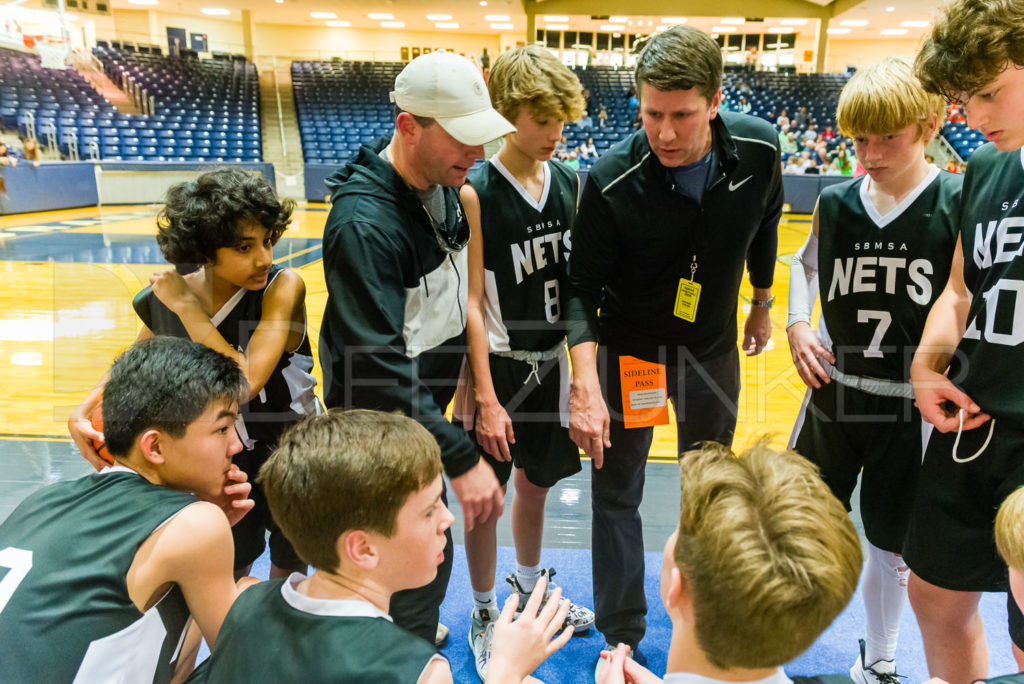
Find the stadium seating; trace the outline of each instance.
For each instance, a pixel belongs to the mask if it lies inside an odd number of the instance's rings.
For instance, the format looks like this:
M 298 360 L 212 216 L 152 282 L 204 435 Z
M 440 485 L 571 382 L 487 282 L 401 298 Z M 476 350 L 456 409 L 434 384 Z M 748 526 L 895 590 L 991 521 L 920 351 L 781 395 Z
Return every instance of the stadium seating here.
M 187 60 L 150 53 L 125 52 L 100 46 L 94 50 L 112 79 L 120 85 L 122 72 L 128 73 L 156 99 L 156 115 L 133 115 L 122 113 L 104 99 L 76 70 L 42 69 L 39 56 L 0 48 L 0 115 L 4 128 L 17 128 L 20 135 L 28 135 L 30 126 L 44 145 L 52 134 L 64 156 L 69 156 L 76 147 L 79 157 L 139 161 L 262 161 L 262 150 L 259 117 L 259 85 L 254 65 L 236 60 Z

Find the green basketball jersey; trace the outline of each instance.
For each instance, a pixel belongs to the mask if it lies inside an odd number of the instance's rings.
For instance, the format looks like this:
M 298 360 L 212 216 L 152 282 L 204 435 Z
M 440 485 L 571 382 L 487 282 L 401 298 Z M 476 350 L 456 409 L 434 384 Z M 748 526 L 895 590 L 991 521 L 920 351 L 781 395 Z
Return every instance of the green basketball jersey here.
M 211 656 L 188 681 L 230 684 L 241 682 L 301 682 L 305 684 L 360 682 L 379 684 L 414 684 L 430 661 L 439 656 L 432 645 L 393 624 L 389 617 L 366 601 L 317 599 L 303 595 L 294 587 L 306 577 L 294 573 L 288 580 L 273 580 L 248 588 L 236 599 L 223 623 Z
M 579 183 L 575 171 L 560 162 L 546 162 L 544 187 L 539 202 L 533 198 L 495 156 L 469 179 L 479 198 L 484 251 L 485 287 L 485 320 L 490 351 L 528 350 L 543 351 L 555 346 L 566 334 L 561 319 L 561 299 L 565 291 L 566 262 L 571 248 L 570 231 L 575 217 Z
M 879 214 L 868 196 L 868 176 L 825 188 L 819 199 L 819 287 L 824 325 L 832 343 L 838 369 L 848 374 L 906 382 L 909 378 L 909 367 L 931 305 L 947 283 L 957 236 L 956 220 L 962 177 L 933 168 L 920 185 L 884 216 Z
M 161 525 L 197 499 L 190 494 L 154 485 L 129 469 L 119 468 L 42 488 L 25 499 L 0 527 L 0 682 L 168 682 L 173 672 L 189 615 L 181 591 L 175 586 L 143 615 L 129 598 L 125 577 L 141 544 Z
M 986 412 L 1024 425 L 1024 394 L 1021 390 L 1021 370 L 1024 366 L 1024 206 L 1024 148 L 1002 153 L 989 143 L 973 154 L 964 181 L 963 200 L 959 223 L 964 257 L 964 281 L 972 296 L 966 330 L 949 376 Z

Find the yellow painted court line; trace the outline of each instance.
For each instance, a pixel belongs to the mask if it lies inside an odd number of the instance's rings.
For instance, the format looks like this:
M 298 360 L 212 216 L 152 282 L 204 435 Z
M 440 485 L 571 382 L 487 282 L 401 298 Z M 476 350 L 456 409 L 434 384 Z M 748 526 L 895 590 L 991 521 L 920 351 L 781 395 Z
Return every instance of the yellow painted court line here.
M 73 439 L 57 436 L 42 436 L 36 435 L 26 436 L 22 436 L 10 434 L 0 435 L 0 441 L 26 441 L 39 442 L 46 441 L 72 443 Z
M 274 263 L 280 263 L 302 255 L 321 248 L 323 245 L 317 245 L 295 252 L 290 253 L 284 256 L 274 259 Z

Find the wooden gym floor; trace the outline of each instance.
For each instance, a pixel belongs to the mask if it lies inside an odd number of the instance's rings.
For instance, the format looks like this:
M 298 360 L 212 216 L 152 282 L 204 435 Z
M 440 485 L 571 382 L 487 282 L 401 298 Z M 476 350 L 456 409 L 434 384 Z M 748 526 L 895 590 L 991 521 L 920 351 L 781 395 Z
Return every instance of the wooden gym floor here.
M 152 272 L 165 267 L 154 238 L 157 206 L 114 206 L 0 217 L 0 270 L 4 287 L 0 291 L 0 377 L 6 390 L 0 398 L 0 440 L 67 440 L 66 417 L 104 372 L 114 357 L 135 339 L 140 324 L 130 305 L 133 295 L 146 285 Z M 790 255 L 803 243 L 810 225 L 808 216 L 786 215 L 779 229 L 779 254 L 775 277 L 776 307 L 772 310 L 773 338 L 764 354 L 750 358 L 740 356 L 744 379 L 735 446 L 739 447 L 768 432 L 780 446 L 787 440 L 805 389 L 791 363 L 785 332 Z M 317 339 L 327 295 L 322 266 L 321 238 L 328 207 L 312 204 L 296 208 L 293 223 L 275 249 L 275 262 L 297 270 L 306 281 L 308 321 L 316 359 Z M 665 425 L 656 429 L 651 459 L 675 460 L 675 432 Z M 740 294 L 739 330 L 749 310 L 748 284 Z M 319 363 L 314 371 L 320 379 Z

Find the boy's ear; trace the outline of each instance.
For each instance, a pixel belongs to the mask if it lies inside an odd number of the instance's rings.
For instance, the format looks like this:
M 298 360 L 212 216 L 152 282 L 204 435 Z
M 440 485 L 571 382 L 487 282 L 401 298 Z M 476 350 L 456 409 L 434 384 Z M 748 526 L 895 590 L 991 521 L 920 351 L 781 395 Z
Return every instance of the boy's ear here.
M 354 530 L 344 533 L 338 542 L 338 553 L 340 558 L 346 558 L 358 567 L 365 570 L 374 570 L 379 564 L 380 556 L 373 539 L 370 534 L 362 530 Z
M 673 567 L 670 572 L 670 582 L 666 600 L 666 609 L 671 613 L 679 613 L 685 622 L 693 623 L 693 599 L 688 583 L 678 567 Z
M 151 428 L 144 431 L 138 439 L 139 448 L 146 461 L 155 465 L 162 465 L 166 460 L 166 452 L 169 445 L 167 444 L 164 433 L 154 428 Z

